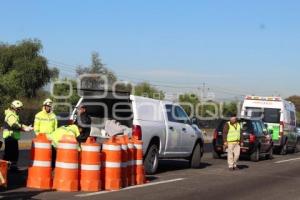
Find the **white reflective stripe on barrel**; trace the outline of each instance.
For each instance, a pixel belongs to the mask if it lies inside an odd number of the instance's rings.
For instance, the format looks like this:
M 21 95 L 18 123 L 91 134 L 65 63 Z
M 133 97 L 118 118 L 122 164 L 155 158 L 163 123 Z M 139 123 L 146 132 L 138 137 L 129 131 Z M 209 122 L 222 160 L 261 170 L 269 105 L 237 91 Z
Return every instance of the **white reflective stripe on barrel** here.
M 34 148 L 47 149 L 51 149 L 51 143 L 46 143 L 38 142 L 34 142 Z
M 51 167 L 51 161 L 40 161 L 34 160 L 32 164 L 32 166 L 37 167 Z
M 77 151 L 78 145 L 77 144 L 71 143 L 59 143 L 58 146 L 59 149 L 63 149 L 72 150 L 76 149 Z
M 128 149 L 127 145 L 121 145 L 121 149 L 125 151 Z
M 134 161 L 135 165 L 143 165 L 143 160 L 136 160 Z
M 93 165 L 85 164 L 81 164 L 81 170 L 92 171 L 97 171 L 101 169 L 101 165 L 100 164 L 98 165 Z
M 129 149 L 133 149 L 134 147 L 135 146 L 131 143 L 128 143 L 128 147 Z
M 121 163 L 119 162 L 105 162 L 104 165 L 105 167 L 110 168 L 121 168 Z
M 142 145 L 138 144 L 134 144 L 134 147 L 137 149 L 142 149 Z
M 134 166 L 135 164 L 135 160 L 131 160 L 127 162 L 127 165 L 130 166 Z
M 100 146 L 92 146 L 82 145 L 81 147 L 82 151 L 95 152 L 100 152 Z
M 126 162 L 122 162 L 121 165 L 122 168 L 126 168 L 128 165 L 128 163 Z
M 70 163 L 60 162 L 56 162 L 56 163 L 55 167 L 67 169 L 78 169 L 78 163 Z
M 103 144 L 102 149 L 105 150 L 116 151 L 120 151 L 121 150 L 121 146 L 119 145 L 111 145 Z

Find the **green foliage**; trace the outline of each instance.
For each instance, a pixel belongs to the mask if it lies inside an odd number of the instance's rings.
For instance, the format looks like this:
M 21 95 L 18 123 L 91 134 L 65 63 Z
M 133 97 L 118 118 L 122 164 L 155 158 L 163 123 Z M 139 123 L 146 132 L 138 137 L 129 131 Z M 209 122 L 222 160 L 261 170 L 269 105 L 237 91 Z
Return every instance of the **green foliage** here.
M 143 82 L 138 84 L 134 87 L 134 95 L 138 96 L 142 96 L 151 98 L 161 100 L 163 100 L 165 96 L 164 92 L 152 86 L 148 83 L 147 82 Z
M 1 44 L 0 47 L 0 85 L 2 95 L 8 95 L 13 98 L 24 96 L 31 98 L 36 96 L 36 91 L 46 85 L 50 80 L 52 74 L 52 70 L 48 68 L 46 58 L 40 55 L 42 48 L 42 43 L 38 40 L 23 40 L 15 45 Z
M 199 99 L 196 94 L 190 93 L 186 93 L 184 94 L 179 96 L 179 102 L 185 111 L 189 116 L 195 115 L 196 114 L 195 112 L 197 108 L 197 106 L 200 102 Z
M 79 67 L 78 67 L 76 71 L 78 75 L 78 76 L 86 74 L 93 75 L 95 76 L 93 76 L 85 77 L 81 79 L 81 88 L 96 89 L 103 89 L 103 85 L 105 82 L 103 78 L 99 76 L 99 75 L 103 76 L 107 78 L 107 83 L 109 88 L 111 89 L 111 87 L 117 80 L 117 78 L 115 74 L 107 68 L 106 68 L 97 52 L 93 52 L 91 56 L 91 64 L 90 66 L 85 68 Z
M 73 89 L 77 87 L 76 86 L 77 82 L 75 80 L 64 78 L 66 79 L 61 80 L 61 83 L 54 84 L 53 92 L 52 96 L 56 97 L 69 96 L 70 93 L 71 95 L 70 97 L 65 99 L 57 98 L 54 99 L 55 103 L 57 103 L 57 105 L 55 107 L 55 112 L 59 113 L 62 112 L 67 112 L 71 111 L 68 109 L 70 108 L 65 105 L 63 105 L 67 103 L 72 105 L 70 106 L 75 106 L 78 101 L 80 98 L 76 90 Z M 66 83 L 67 82 L 71 83 L 72 87 L 71 89 L 70 86 L 70 85 Z

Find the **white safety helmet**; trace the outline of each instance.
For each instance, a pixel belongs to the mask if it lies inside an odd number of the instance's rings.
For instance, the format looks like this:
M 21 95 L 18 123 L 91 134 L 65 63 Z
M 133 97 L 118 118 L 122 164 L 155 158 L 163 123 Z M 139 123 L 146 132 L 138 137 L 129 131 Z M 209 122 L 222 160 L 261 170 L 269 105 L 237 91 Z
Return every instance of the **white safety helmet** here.
M 19 109 L 23 107 L 23 103 L 22 102 L 18 100 L 14 100 L 11 104 L 11 107 L 14 109 Z
M 46 99 L 43 103 L 44 106 L 52 106 L 53 102 L 52 100 L 48 98 L 49 99 Z

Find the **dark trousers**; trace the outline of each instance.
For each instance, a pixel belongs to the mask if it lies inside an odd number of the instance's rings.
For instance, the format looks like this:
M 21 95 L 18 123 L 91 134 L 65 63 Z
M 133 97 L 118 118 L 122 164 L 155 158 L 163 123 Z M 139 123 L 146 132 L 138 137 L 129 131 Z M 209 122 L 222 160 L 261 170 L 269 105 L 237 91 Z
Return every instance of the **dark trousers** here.
M 17 140 L 12 137 L 9 137 L 4 140 L 5 142 L 4 156 L 3 159 L 11 162 L 12 166 L 15 165 L 16 167 L 19 156 L 19 149 L 18 140 Z
M 56 157 L 57 151 L 52 145 L 52 153 L 51 166 L 53 170 L 55 167 Z

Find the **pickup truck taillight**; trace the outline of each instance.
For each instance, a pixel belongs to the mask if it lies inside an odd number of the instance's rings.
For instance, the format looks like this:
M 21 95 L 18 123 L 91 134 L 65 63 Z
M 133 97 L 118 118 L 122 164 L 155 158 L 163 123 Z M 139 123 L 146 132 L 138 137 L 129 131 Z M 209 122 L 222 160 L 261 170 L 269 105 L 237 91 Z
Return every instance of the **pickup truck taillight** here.
M 249 137 L 249 143 L 254 143 L 256 139 L 256 136 L 254 134 L 250 134 Z
M 141 140 L 142 138 L 142 133 L 141 126 L 137 125 L 133 125 L 132 128 L 132 136 L 134 139 Z

